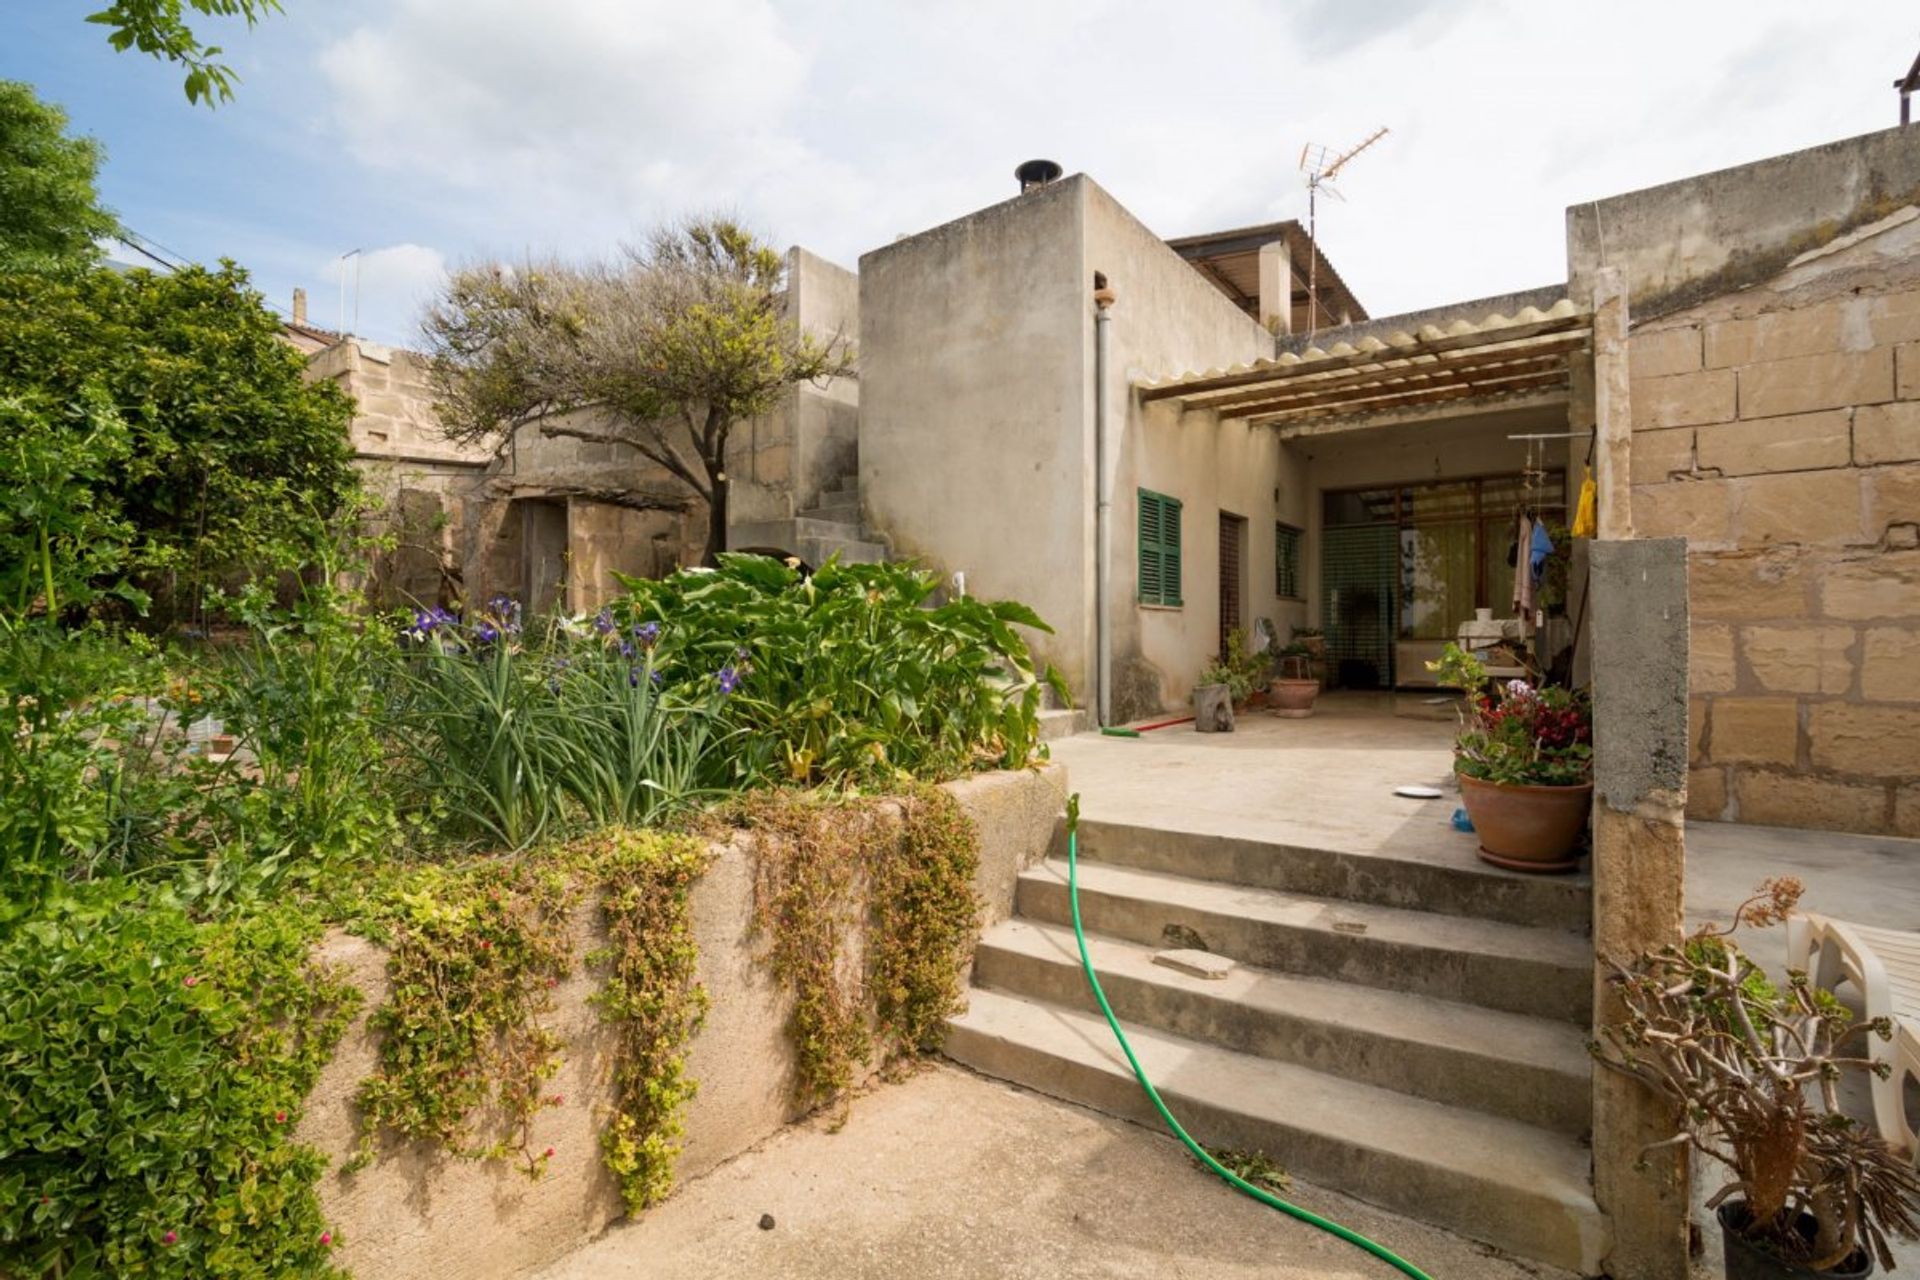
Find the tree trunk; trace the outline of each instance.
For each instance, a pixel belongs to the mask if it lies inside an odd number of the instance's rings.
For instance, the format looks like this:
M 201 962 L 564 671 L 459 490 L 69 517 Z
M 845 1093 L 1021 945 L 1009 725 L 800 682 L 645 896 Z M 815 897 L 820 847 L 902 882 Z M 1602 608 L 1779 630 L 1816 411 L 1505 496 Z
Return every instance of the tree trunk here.
M 714 471 L 711 476 L 711 496 L 709 502 L 709 522 L 705 549 L 702 562 L 706 566 L 717 567 L 719 553 L 727 549 L 726 535 L 728 520 L 730 481 L 723 471 Z

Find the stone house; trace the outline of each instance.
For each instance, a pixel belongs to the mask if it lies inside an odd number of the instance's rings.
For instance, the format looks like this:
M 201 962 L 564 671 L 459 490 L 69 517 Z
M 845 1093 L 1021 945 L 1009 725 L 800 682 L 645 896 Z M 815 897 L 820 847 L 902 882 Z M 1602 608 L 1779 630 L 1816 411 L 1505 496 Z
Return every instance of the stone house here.
M 1233 631 L 1322 629 L 1337 684 L 1407 689 L 1477 609 L 1511 616 L 1517 514 L 1562 534 L 1584 480 L 1595 479 L 1617 536 L 1686 538 L 1692 593 L 1689 811 L 1693 816 L 1920 836 L 1920 404 L 1920 134 L 1896 129 L 1569 209 L 1567 277 L 1533 290 L 1374 318 L 1290 222 L 1165 241 L 1085 174 L 1030 186 L 1006 201 L 863 254 L 857 276 L 796 247 L 788 259 L 791 314 L 819 335 L 858 336 L 859 375 L 795 392 L 781 410 L 734 432 L 731 545 L 803 559 L 913 557 L 976 593 L 1027 600 L 1054 626 L 1036 645 L 1103 722 L 1184 708 L 1195 677 Z M 347 338 L 311 357 L 361 401 L 355 444 L 382 481 L 402 543 L 385 578 L 398 596 L 516 594 L 536 606 L 594 607 L 628 574 L 660 574 L 696 556 L 705 512 L 684 487 L 620 449 L 525 428 L 498 450 L 461 449 L 436 438 L 419 358 Z M 1541 656 L 1591 670 L 1581 541 L 1561 593 L 1529 618 Z M 1626 330 L 1617 363 L 1598 355 L 1596 288 L 1607 269 L 1621 275 Z M 1600 401 L 1629 405 L 1629 434 L 1603 447 Z

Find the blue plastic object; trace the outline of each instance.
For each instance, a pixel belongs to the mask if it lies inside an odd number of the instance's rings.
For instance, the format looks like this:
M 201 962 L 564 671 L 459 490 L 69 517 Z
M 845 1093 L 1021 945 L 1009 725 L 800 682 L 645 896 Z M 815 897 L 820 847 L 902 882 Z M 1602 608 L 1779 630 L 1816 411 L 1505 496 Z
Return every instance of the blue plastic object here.
M 1469 833 L 1474 832 L 1474 827 L 1465 809 L 1461 807 L 1455 809 L 1451 819 L 1452 826 L 1459 831 Z

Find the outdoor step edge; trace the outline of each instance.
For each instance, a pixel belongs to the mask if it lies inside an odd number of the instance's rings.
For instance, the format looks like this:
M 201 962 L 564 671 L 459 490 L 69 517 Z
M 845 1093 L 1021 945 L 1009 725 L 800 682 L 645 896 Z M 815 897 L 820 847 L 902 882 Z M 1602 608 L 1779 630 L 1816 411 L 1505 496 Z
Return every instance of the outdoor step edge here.
M 1591 877 L 1583 873 L 1548 876 L 1499 871 L 1479 864 L 1455 865 L 1398 854 L 1350 851 L 1312 843 L 1264 840 L 1249 836 L 1181 830 L 1084 818 L 1080 824 L 1080 854 L 1085 860 L 1330 897 L 1586 933 L 1591 930 Z M 1263 858 L 1263 880 L 1243 880 L 1247 854 Z M 1232 870 L 1213 872 L 1219 862 L 1231 864 Z
M 1447 1105 L 1507 1117 L 1577 1137 L 1590 1129 L 1592 1067 L 1582 1030 L 1569 1023 L 1388 989 L 1372 988 L 1243 964 L 1224 981 L 1199 978 L 1152 963 L 1153 946 L 1095 934 L 1088 939 L 1089 953 L 1118 1016 L 1173 1034 L 1314 1069 L 1337 1069 L 1285 1052 L 1265 1052 L 1244 1038 L 1229 1040 L 1176 1022 L 1175 1008 L 1213 1012 L 1208 1001 L 1238 1006 L 1272 1028 L 1310 1025 L 1331 1042 L 1348 1036 L 1357 1049 L 1339 1069 L 1375 1085 Z M 1069 928 L 1016 918 L 989 929 L 975 951 L 975 986 L 1096 1012 Z M 1414 1055 L 1422 1046 L 1455 1061 L 1448 1069 L 1429 1070 L 1426 1060 L 1400 1069 L 1406 1085 L 1391 1082 L 1382 1055 Z M 1023 963 L 1045 967 L 1040 981 Z M 1298 1045 L 1302 1038 L 1287 1034 L 1279 1041 Z
M 1084 863 L 1080 865 L 1081 910 L 1089 930 L 1156 946 L 1169 945 L 1165 929 L 1182 925 L 1198 933 L 1203 946 L 1235 959 L 1280 971 L 1329 977 L 1371 988 L 1393 990 L 1585 1025 L 1592 1009 L 1592 958 L 1584 938 L 1564 932 L 1190 879 L 1157 872 Z M 1063 926 L 1071 921 L 1066 865 L 1048 860 L 1018 875 L 1015 893 L 1015 916 Z M 1141 926 L 1142 915 L 1161 919 L 1162 933 Z M 1336 922 L 1364 925 L 1359 932 L 1335 928 Z
M 1164 1100 L 1199 1142 L 1257 1147 L 1308 1181 L 1533 1259 L 1585 1274 L 1596 1274 L 1606 1246 L 1607 1225 L 1591 1194 L 1588 1152 L 1575 1139 L 1508 1119 L 1476 1113 L 1154 1031 L 1136 1030 L 1128 1038 Z M 945 1054 L 972 1069 L 1153 1128 L 1161 1125 L 1100 1016 L 974 988 L 969 1009 L 948 1021 Z M 1311 1114 L 1288 1106 L 1305 1092 L 1319 1093 Z M 1218 1078 L 1194 1088 L 1196 1066 L 1211 1069 Z M 1208 1095 L 1223 1083 L 1235 1102 Z

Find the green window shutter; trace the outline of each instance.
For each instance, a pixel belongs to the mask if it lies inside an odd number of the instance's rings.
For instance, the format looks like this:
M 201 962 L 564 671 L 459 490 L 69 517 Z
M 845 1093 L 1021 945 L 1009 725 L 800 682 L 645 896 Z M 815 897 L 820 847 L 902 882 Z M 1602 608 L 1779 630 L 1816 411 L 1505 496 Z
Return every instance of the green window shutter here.
M 1177 499 L 1141 488 L 1138 492 L 1138 600 L 1142 605 L 1181 606 L 1181 503 Z
M 1276 595 L 1283 598 L 1296 599 L 1302 598 L 1299 562 L 1302 533 L 1299 529 L 1288 525 L 1276 523 Z

